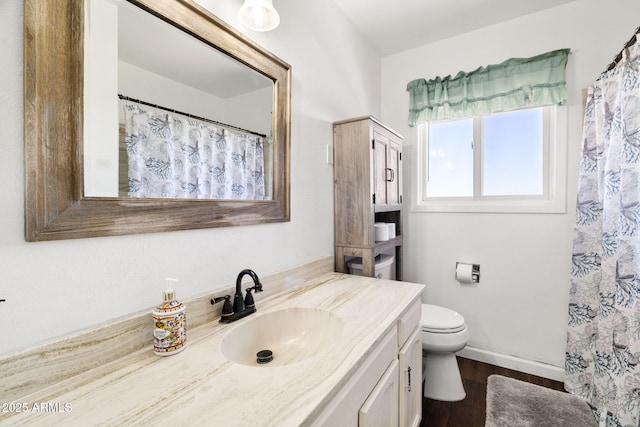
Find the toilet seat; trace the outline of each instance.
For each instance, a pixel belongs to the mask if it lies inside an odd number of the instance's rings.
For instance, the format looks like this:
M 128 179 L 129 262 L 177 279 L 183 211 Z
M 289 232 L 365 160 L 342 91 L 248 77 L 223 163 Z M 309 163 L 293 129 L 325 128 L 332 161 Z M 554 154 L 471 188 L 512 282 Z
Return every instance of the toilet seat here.
M 465 320 L 463 316 L 452 310 L 439 306 L 427 304 L 422 304 L 421 311 L 421 329 L 423 332 L 438 333 L 446 334 L 460 332 L 466 328 Z

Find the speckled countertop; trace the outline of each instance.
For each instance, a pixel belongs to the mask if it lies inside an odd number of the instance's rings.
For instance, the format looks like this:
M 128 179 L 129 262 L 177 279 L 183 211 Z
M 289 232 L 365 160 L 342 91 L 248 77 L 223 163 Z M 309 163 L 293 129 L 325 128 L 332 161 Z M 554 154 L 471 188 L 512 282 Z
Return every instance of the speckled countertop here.
M 43 390 L 24 397 L 13 405 L 24 404 L 25 412 L 3 413 L 0 425 L 159 425 L 292 426 L 308 424 L 326 407 L 332 397 L 345 383 L 411 303 L 419 299 L 424 286 L 416 284 L 374 279 L 358 276 L 329 273 L 292 290 L 275 295 L 257 304 L 258 312 L 233 324 L 225 325 L 213 322 L 188 331 L 188 347 L 182 352 L 169 357 L 156 357 L 149 347 L 51 386 L 55 389 Z M 298 362 L 282 366 L 246 366 L 229 361 L 220 350 L 221 340 L 234 326 L 272 311 L 295 307 L 317 308 L 330 311 L 344 321 L 344 328 L 332 345 L 316 355 Z M 45 397 L 44 411 L 38 411 L 36 405 Z

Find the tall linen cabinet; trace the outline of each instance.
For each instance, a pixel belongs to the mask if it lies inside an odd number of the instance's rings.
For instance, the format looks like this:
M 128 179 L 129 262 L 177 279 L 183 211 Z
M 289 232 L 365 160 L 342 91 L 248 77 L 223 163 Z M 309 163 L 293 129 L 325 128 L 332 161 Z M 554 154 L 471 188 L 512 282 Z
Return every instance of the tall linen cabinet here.
M 395 279 L 402 280 L 402 136 L 371 116 L 366 116 L 342 121 L 334 122 L 334 219 L 335 241 L 335 269 L 339 272 L 347 272 L 347 261 L 353 257 L 362 257 L 362 275 L 375 277 L 375 257 L 381 254 L 395 255 Z M 382 241 L 375 241 L 375 223 L 395 223 L 395 237 Z

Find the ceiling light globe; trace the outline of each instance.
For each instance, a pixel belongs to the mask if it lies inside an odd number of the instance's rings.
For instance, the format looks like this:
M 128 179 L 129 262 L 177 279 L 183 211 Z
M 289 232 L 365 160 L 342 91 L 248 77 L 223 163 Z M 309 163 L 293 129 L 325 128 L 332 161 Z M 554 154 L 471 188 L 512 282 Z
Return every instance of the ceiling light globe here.
M 238 18 L 241 24 L 250 29 L 256 31 L 269 31 L 274 29 L 280 24 L 280 18 L 278 13 L 273 6 L 272 0 L 245 0 L 242 6 L 238 12 Z

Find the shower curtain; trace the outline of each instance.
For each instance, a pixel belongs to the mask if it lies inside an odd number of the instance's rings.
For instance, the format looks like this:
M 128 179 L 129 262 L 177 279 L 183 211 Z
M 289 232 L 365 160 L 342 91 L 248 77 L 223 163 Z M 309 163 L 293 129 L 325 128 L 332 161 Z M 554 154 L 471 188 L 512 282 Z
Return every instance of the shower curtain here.
M 128 158 L 129 197 L 151 197 L 265 200 L 263 137 L 216 125 L 204 121 L 129 101 L 123 101 L 125 128 L 125 140 Z
M 640 402 L 640 218 L 640 69 L 640 44 L 637 40 L 625 48 L 617 65 L 603 74 L 589 89 L 583 131 L 583 142 L 577 201 L 569 307 L 569 321 L 565 370 L 565 389 L 582 397 L 591 405 L 602 426 L 638 426 Z

